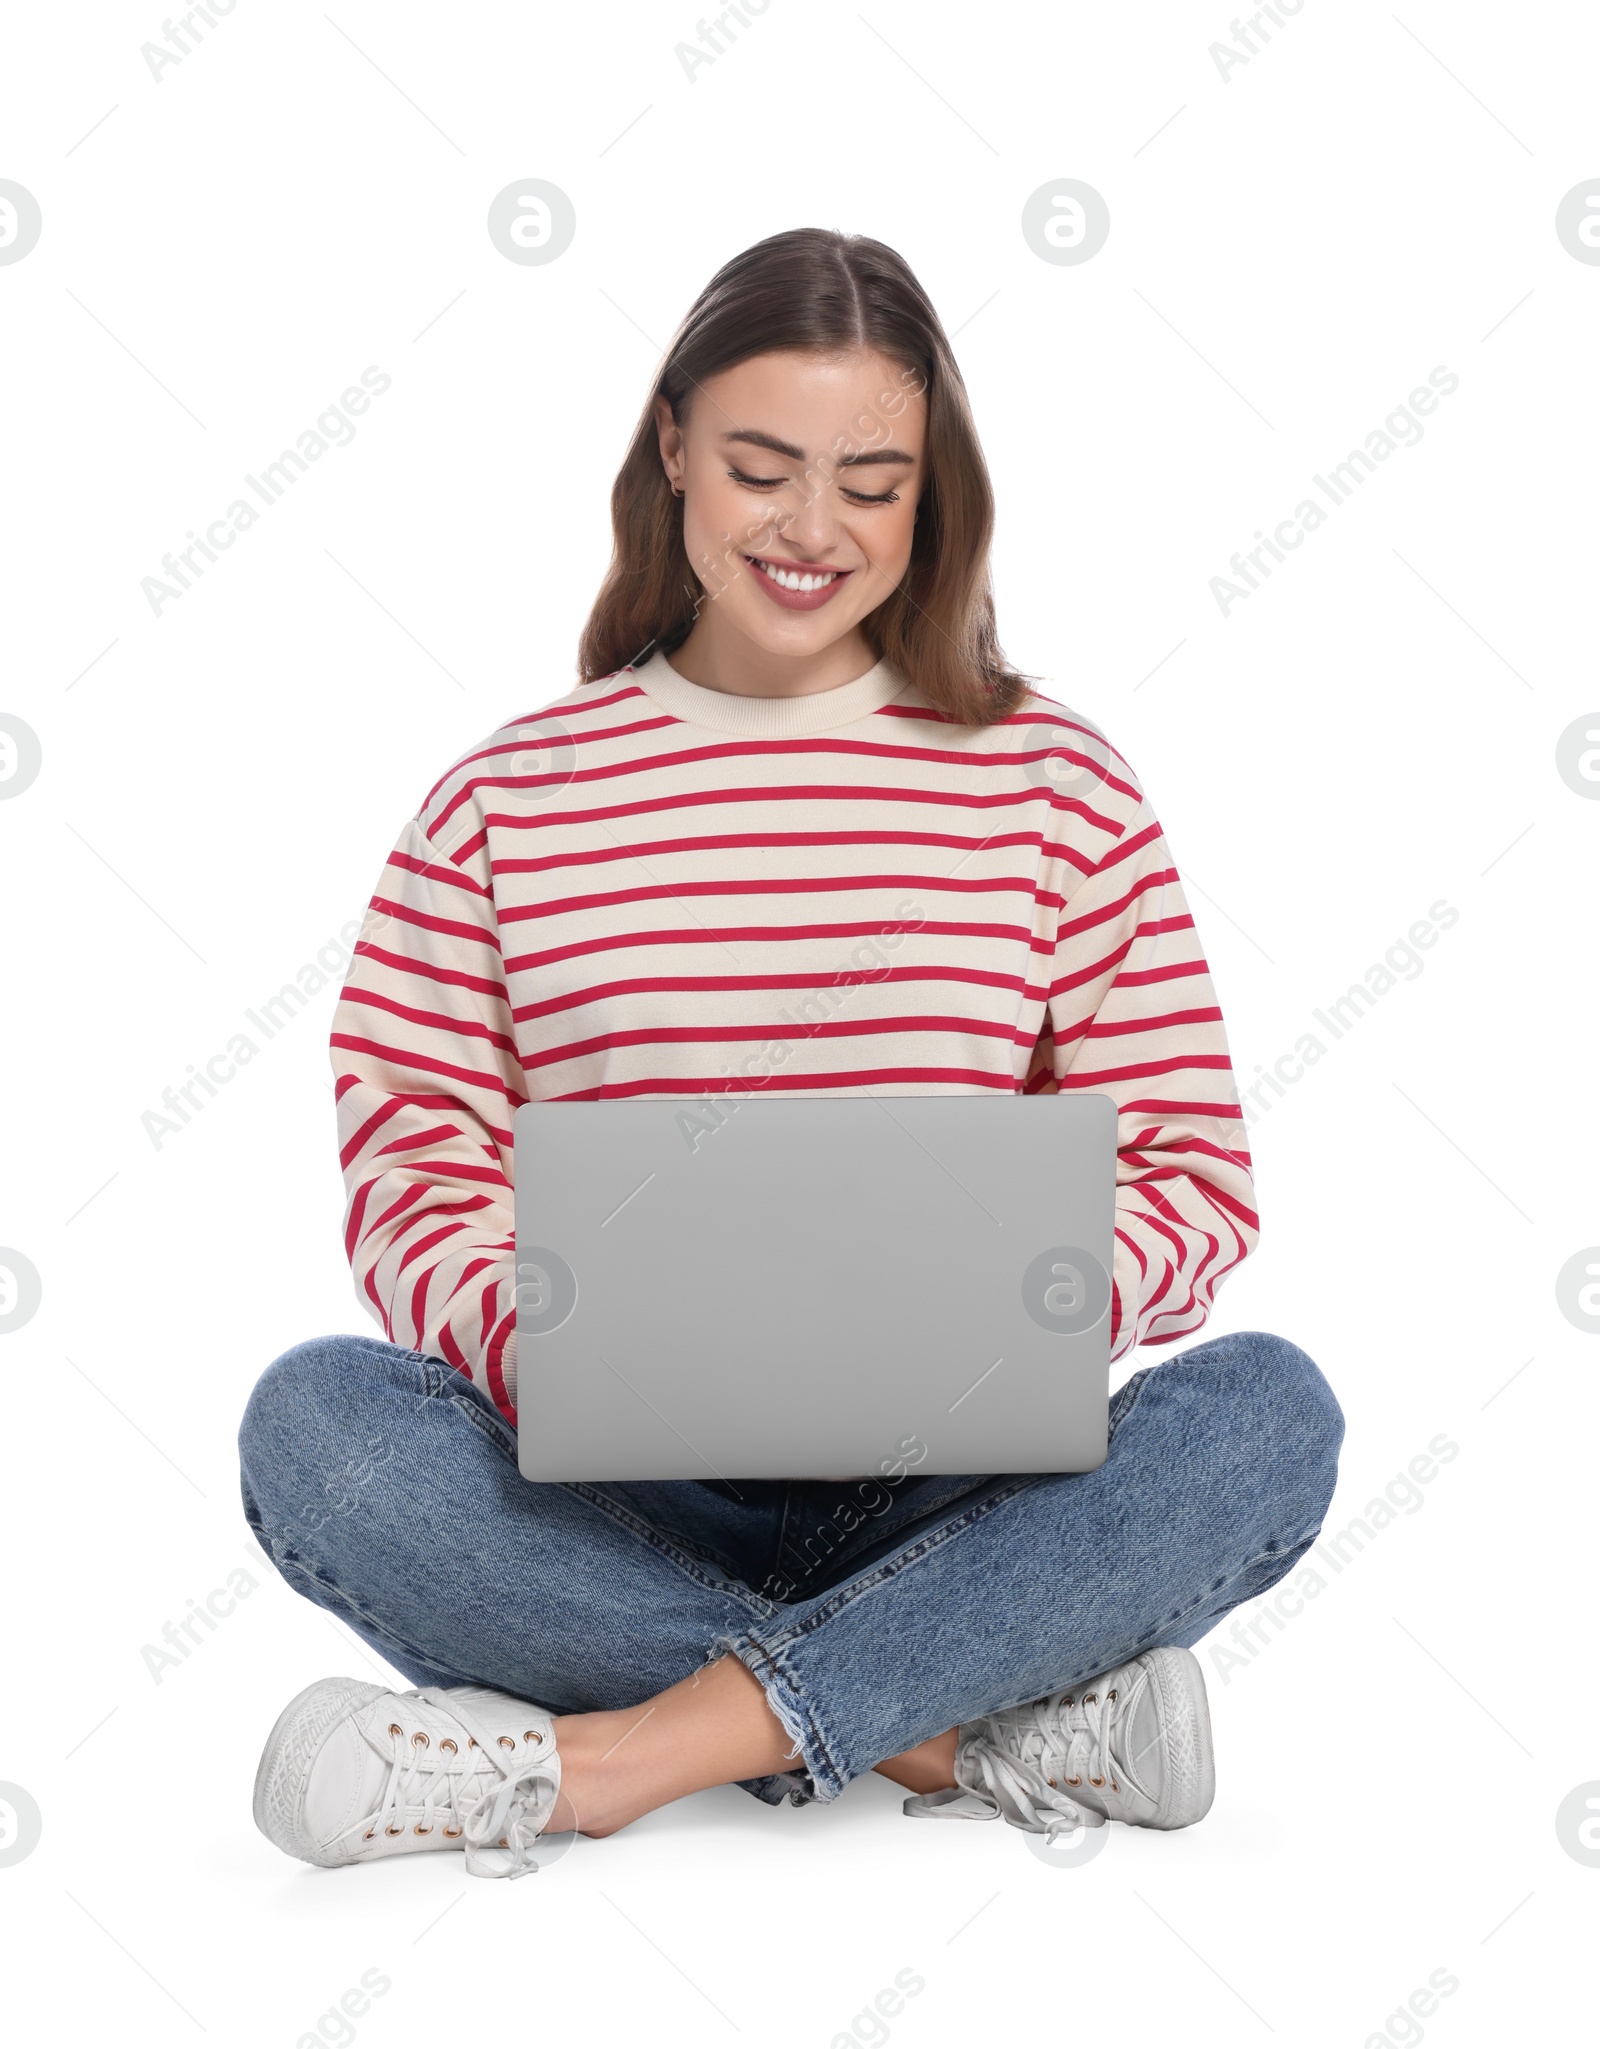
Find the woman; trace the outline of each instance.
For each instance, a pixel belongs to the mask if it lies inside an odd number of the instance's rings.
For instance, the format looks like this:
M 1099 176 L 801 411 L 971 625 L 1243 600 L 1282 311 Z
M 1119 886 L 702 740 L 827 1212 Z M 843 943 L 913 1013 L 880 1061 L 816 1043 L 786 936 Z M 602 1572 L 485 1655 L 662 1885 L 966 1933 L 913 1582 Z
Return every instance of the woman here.
M 1092 1089 L 1120 1108 L 1112 1356 L 1191 1335 L 1257 1234 L 1250 1166 L 1220 1011 L 1161 829 L 1130 767 L 1081 716 L 1032 691 L 999 650 L 987 571 L 993 500 L 961 381 L 936 314 L 902 259 L 872 239 L 804 229 L 760 242 L 713 277 L 674 339 L 613 491 L 614 558 L 581 641 L 578 686 L 490 736 L 448 770 L 403 832 L 376 890 L 332 1032 L 357 1292 L 386 1332 L 298 1345 L 262 1376 L 240 1431 L 246 1516 L 285 1579 L 379 1650 L 417 1690 L 327 1679 L 291 1701 L 266 1743 L 255 1818 L 284 1851 L 323 1865 L 457 1846 L 487 1876 L 537 1869 L 541 1833 L 605 1834 L 689 1791 L 735 1781 L 766 1801 L 830 1799 L 868 1769 L 907 1788 L 907 1813 L 994 1818 L 1047 1834 L 1084 1824 L 1189 1825 L 1210 1806 L 1214 1767 L 1196 1640 L 1284 1575 L 1316 1536 L 1333 1488 L 1343 1416 L 1314 1363 L 1262 1332 L 1216 1338 L 1133 1374 L 1112 1398 L 1107 1462 L 1086 1475 L 902 1476 L 893 1495 L 817 1481 L 533 1486 L 518 1477 L 515 1331 L 510 1122 L 528 1097 Z

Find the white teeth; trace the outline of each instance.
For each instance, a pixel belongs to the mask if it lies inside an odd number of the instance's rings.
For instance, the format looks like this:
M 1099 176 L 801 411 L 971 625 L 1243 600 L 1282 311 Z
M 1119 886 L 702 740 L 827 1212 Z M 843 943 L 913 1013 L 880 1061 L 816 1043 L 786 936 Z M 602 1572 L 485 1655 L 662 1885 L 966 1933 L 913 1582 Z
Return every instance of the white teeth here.
M 771 563 L 761 561 L 760 566 L 771 579 L 787 589 L 801 593 L 817 591 L 837 579 L 839 572 L 809 573 L 804 574 L 783 569 Z

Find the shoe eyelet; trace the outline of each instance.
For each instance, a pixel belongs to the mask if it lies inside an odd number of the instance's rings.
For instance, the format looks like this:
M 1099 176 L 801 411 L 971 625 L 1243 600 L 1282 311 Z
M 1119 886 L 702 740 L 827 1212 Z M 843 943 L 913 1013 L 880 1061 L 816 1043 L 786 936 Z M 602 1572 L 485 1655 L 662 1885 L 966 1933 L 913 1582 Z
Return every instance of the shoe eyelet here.
M 1047 1783 L 1053 1788 L 1057 1787 L 1057 1782 L 1055 1778 L 1047 1778 Z
M 413 1746 L 429 1747 L 430 1739 L 425 1732 L 416 1732 L 411 1739 Z
M 446 1751 L 456 1755 L 459 1748 L 453 1739 L 447 1737 L 442 1739 L 439 1746 L 442 1752 Z
M 442 1834 L 447 1838 L 458 1838 L 462 1836 L 464 1832 L 462 1828 L 452 1828 L 447 1825 L 442 1828 Z
M 397 1736 L 401 1735 L 404 1733 L 400 1725 L 392 1722 L 389 1726 L 389 1734 Z
M 478 1747 L 476 1739 L 469 1737 L 469 1749 Z
M 404 1832 L 403 1826 L 386 1826 L 385 1834 L 392 1837 L 402 1835 Z
M 1097 1702 L 1099 1696 L 1095 1693 L 1091 1693 L 1084 1696 L 1084 1705 L 1086 1706 Z
M 542 1732 L 530 1729 L 524 1732 L 524 1741 L 535 1746 L 541 1743 L 543 1739 Z
M 1069 1708 L 1074 1707 L 1076 1703 L 1073 1695 L 1065 1695 L 1064 1705 Z
M 1120 1787 L 1113 1781 L 1111 1784 L 1110 1789 L 1113 1793 L 1120 1793 Z
M 498 1840 L 498 1847 L 504 1847 L 509 1848 L 509 1844 L 507 1839 L 503 1837 Z
M 1108 1702 L 1115 1702 L 1117 1698 L 1117 1693 L 1116 1689 L 1111 1689 L 1107 1696 Z
M 1074 1775 L 1063 1782 L 1069 1786 L 1077 1786 L 1081 1784 L 1081 1775 Z
M 509 1749 L 516 1748 L 514 1738 L 503 1735 L 498 1740 L 499 1746 Z
M 419 1836 L 424 1836 L 431 1835 L 434 1831 L 433 1825 L 425 1828 L 420 1825 L 414 1825 L 413 1833 Z
M 1104 1778 L 1099 1778 L 1091 1777 L 1089 1782 L 1092 1787 L 1099 1788 L 1104 1786 L 1105 1782 Z
M 369 1829 L 364 1834 L 363 1841 L 371 1840 L 375 1834 L 375 1830 Z

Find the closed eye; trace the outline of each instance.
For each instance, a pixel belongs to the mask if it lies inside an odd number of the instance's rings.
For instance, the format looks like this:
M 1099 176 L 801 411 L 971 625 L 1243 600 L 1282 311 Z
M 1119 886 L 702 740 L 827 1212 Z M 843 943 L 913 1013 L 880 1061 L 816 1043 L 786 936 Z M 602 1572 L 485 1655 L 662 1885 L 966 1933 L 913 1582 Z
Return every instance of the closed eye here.
M 789 481 L 786 477 L 764 478 L 751 476 L 734 467 L 728 471 L 729 478 L 743 486 L 755 489 L 771 490 Z M 841 485 L 845 496 L 857 503 L 865 505 L 884 505 L 899 502 L 899 493 L 893 490 L 880 494 L 866 494 Z

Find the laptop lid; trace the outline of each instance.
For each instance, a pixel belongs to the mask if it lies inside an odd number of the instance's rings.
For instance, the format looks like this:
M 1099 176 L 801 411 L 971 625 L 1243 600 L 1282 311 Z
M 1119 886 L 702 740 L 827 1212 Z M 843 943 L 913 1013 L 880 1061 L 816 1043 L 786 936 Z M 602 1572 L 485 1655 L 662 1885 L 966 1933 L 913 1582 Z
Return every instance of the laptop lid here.
M 525 1477 L 542 1480 L 853 1476 L 884 1472 L 897 1460 L 930 1474 L 1091 1470 L 1106 1457 L 1117 1112 L 1109 1095 L 1022 1095 L 654 1098 L 524 1104 L 514 1121 L 519 1459 Z

